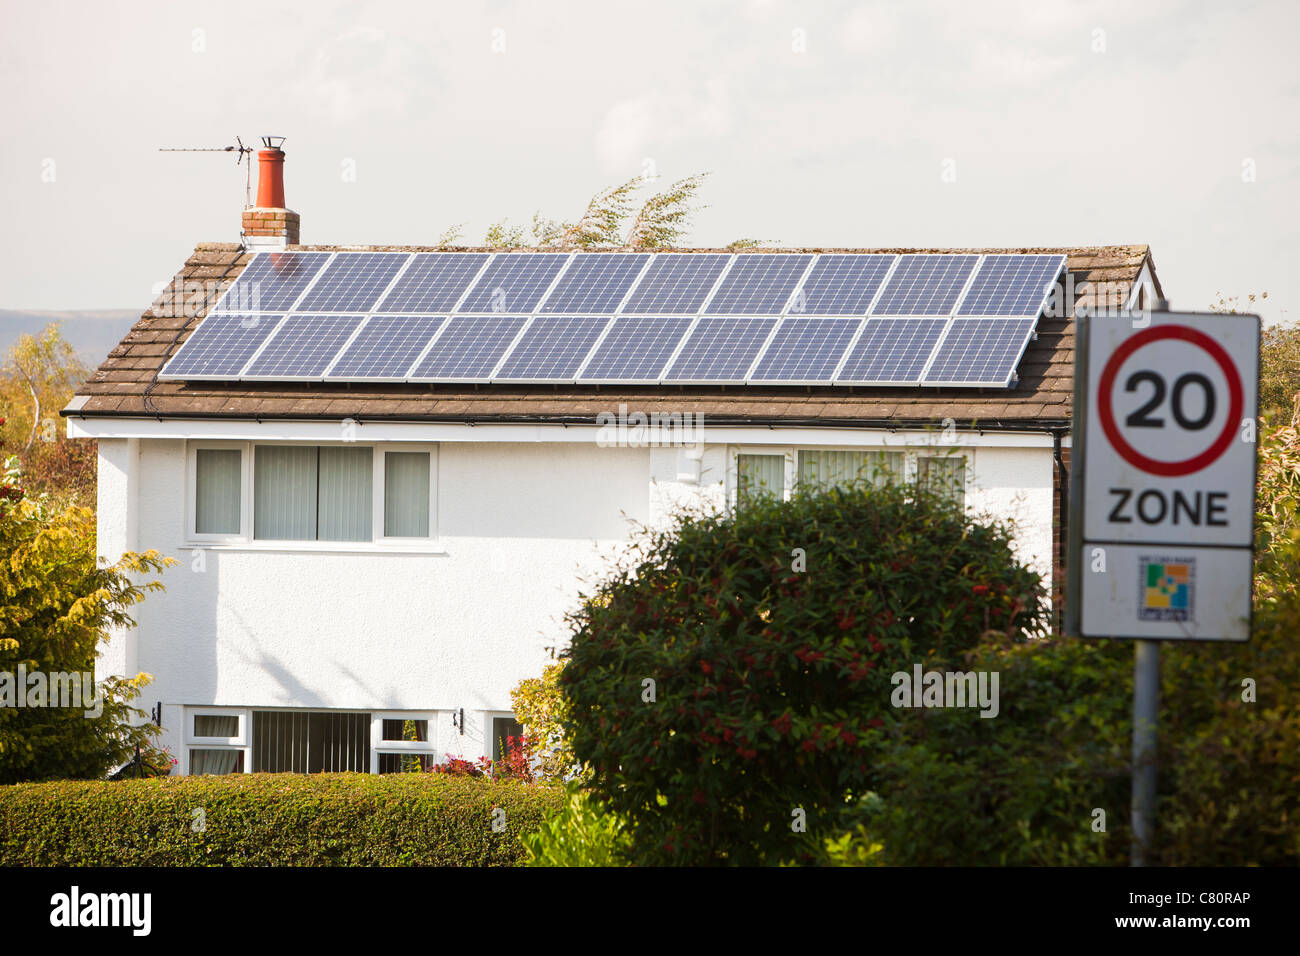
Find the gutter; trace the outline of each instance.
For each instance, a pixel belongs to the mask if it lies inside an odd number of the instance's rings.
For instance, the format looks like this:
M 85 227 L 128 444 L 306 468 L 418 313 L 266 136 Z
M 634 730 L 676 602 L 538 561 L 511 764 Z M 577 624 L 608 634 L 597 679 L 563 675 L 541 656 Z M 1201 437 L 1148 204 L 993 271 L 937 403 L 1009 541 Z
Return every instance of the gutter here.
M 507 424 L 597 426 L 596 416 L 558 416 L 536 415 L 492 416 L 427 416 L 415 417 L 400 415 L 317 415 L 264 413 L 235 415 L 219 412 L 190 412 L 180 415 L 125 414 L 114 411 L 88 411 L 67 407 L 59 413 L 68 418 L 93 419 L 199 421 L 320 421 L 337 422 L 350 418 L 360 425 L 368 423 L 439 424 Z M 942 419 L 867 418 L 830 420 L 822 418 L 708 416 L 704 414 L 706 425 L 763 427 L 855 428 L 888 430 L 926 430 L 942 426 Z M 986 419 L 953 419 L 959 428 L 978 431 L 1038 434 L 1060 435 L 1069 432 L 1069 418 L 1038 418 L 1022 420 Z

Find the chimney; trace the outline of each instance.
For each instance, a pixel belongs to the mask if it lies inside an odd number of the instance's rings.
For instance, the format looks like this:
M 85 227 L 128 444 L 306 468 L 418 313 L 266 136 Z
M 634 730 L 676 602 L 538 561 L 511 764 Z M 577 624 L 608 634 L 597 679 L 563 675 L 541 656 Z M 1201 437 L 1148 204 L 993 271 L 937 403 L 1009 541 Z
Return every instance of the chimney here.
M 283 169 L 285 155 L 280 147 L 285 137 L 264 136 L 263 141 L 265 148 L 258 151 L 259 166 L 257 200 L 256 205 L 242 210 L 242 236 L 245 247 L 254 250 L 270 250 L 281 249 L 299 242 L 299 215 L 285 207 Z

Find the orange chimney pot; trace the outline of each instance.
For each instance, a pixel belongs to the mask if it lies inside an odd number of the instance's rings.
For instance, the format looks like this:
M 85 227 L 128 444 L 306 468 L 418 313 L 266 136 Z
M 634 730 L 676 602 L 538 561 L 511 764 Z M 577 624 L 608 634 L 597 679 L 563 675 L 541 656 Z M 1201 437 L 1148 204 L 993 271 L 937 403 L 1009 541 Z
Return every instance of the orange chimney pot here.
M 284 191 L 283 167 L 285 155 L 281 149 L 259 149 L 259 178 L 257 200 L 257 208 L 286 209 Z

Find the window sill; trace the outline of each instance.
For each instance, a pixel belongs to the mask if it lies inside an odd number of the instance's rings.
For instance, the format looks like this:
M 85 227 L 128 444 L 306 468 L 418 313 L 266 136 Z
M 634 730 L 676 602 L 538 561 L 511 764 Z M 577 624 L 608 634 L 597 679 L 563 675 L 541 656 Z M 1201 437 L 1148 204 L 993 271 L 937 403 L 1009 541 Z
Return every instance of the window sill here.
M 436 542 L 424 544 L 396 544 L 365 542 L 328 542 L 310 541 L 296 542 L 254 541 L 238 541 L 234 542 L 190 542 L 181 546 L 180 550 L 190 551 L 240 552 L 255 553 L 264 552 L 337 554 L 394 554 L 436 556 L 445 556 L 448 552 Z

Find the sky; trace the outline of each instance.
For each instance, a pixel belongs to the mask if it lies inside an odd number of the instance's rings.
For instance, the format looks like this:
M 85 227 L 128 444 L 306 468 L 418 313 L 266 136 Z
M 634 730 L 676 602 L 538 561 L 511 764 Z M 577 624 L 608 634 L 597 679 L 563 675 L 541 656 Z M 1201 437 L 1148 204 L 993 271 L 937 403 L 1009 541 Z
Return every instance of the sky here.
M 577 217 L 594 191 L 638 175 L 658 176 L 652 187 L 708 170 L 690 245 L 715 246 L 747 236 L 789 246 L 930 247 L 1149 244 L 1172 308 L 1205 309 L 1223 297 L 1268 292 L 1264 321 L 1294 320 L 1300 307 L 1300 136 L 1299 4 L 1288 2 L 820 2 L 816 5 L 759 0 L 477 2 L 81 2 L 3 3 L 0 181 L 6 214 L 0 234 L 0 310 L 144 309 L 200 241 L 237 241 L 246 180 L 232 153 L 159 153 L 159 146 L 213 147 L 285 135 L 287 205 L 301 214 L 303 243 L 430 244 L 456 223 L 474 244 L 494 221 Z

